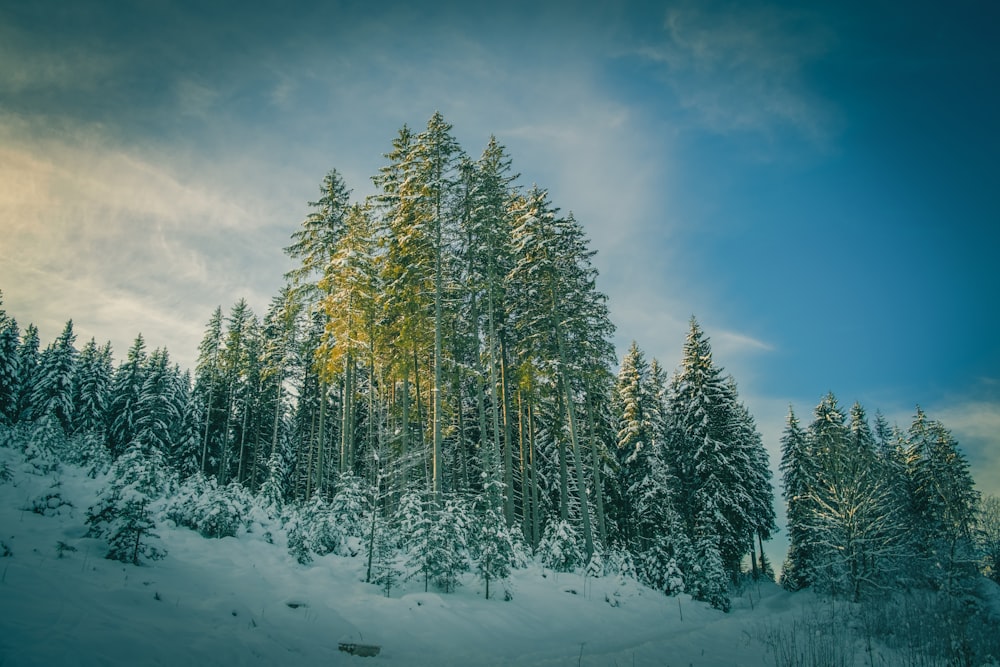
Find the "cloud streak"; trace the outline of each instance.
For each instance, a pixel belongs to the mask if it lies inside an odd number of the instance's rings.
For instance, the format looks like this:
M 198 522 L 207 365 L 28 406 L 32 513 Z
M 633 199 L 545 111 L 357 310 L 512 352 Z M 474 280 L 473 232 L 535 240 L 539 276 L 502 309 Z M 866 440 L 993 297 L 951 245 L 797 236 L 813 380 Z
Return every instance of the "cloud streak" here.
M 136 149 L 117 146 L 98 130 L 79 127 L 74 131 L 56 132 L 20 118 L 1 118 L 0 181 L 13 185 L 0 193 L 0 225 L 6 238 L 0 252 L 0 278 L 12 313 L 26 313 L 43 331 L 43 336 L 54 336 L 63 320 L 73 317 L 89 336 L 111 336 L 117 353 L 122 354 L 133 336 L 142 330 L 152 345 L 166 345 L 183 362 L 193 362 L 192 323 L 206 320 L 215 304 L 230 304 L 238 292 L 265 304 L 272 275 L 262 280 L 245 269 L 262 256 L 261 243 L 279 258 L 271 222 L 260 215 L 270 210 L 244 191 L 244 198 L 229 196 L 219 187 L 199 181 L 209 175 L 203 163 L 201 173 L 183 175 L 165 154 L 147 155 Z
M 824 145 L 829 139 L 836 117 L 829 106 L 808 91 L 801 74 L 805 64 L 823 55 L 832 37 L 802 13 L 765 6 L 738 6 L 723 12 L 706 10 L 702 5 L 685 4 L 666 10 L 663 40 L 639 49 L 640 56 L 663 66 L 663 75 L 682 108 L 688 111 L 697 125 L 719 134 L 752 133 L 770 136 L 788 128 L 815 145 Z

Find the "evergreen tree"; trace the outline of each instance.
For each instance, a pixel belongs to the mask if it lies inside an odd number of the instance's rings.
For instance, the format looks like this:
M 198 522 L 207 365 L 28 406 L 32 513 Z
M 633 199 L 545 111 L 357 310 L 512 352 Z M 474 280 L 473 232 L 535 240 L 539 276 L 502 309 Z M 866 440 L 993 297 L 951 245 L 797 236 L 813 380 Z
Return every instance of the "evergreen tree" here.
M 471 549 L 475 562 L 475 570 L 485 583 L 485 598 L 490 599 L 490 583 L 508 577 L 512 569 L 518 562 L 517 548 L 502 512 L 502 495 L 499 481 L 488 485 L 480 497 L 472 537 Z
M 767 517 L 761 508 L 769 502 L 769 484 L 753 480 L 762 455 L 752 453 L 759 445 L 759 437 L 739 405 L 733 380 L 723 377 L 721 369 L 714 365 L 710 344 L 693 317 L 684 347 L 681 367 L 672 380 L 668 401 L 668 426 L 667 453 L 674 463 L 679 484 L 679 511 L 692 538 L 696 561 L 701 563 L 696 584 L 687 589 L 720 607 L 719 592 L 727 589 L 726 579 L 714 583 L 705 578 L 721 573 L 735 579 L 739 574 L 743 556 L 751 550 L 756 530 L 768 524 Z M 723 566 L 721 570 L 700 561 L 710 556 L 713 564 L 717 554 Z M 709 549 L 712 538 L 716 543 Z
M 201 431 L 200 471 L 205 475 L 217 470 L 225 428 L 225 422 L 228 416 L 224 414 L 226 392 L 221 366 L 221 357 L 223 342 L 223 317 L 221 305 L 212 314 L 199 347 L 195 371 L 194 398 L 200 406 L 202 420 Z
M 756 427 L 754 418 L 745 405 L 736 401 L 734 405 L 734 436 L 742 453 L 745 467 L 740 476 L 747 495 L 747 520 L 750 536 L 751 565 L 754 576 L 759 578 L 762 565 L 755 556 L 754 537 L 760 548 L 760 556 L 763 557 L 763 541 L 769 539 L 777 529 L 771 473 L 768 454 L 761 436 Z M 731 390 L 735 398 L 736 390 L 733 380 Z
M 108 412 L 108 444 L 113 457 L 119 457 L 133 441 L 136 434 L 137 413 L 144 383 L 147 358 L 145 342 L 140 332 L 127 354 L 126 361 L 119 366 L 114 375 L 111 391 L 111 400 Z
M 302 223 L 301 228 L 292 234 L 293 244 L 285 248 L 285 254 L 300 261 L 300 265 L 286 275 L 303 302 L 312 304 L 319 300 L 318 283 L 327 271 L 345 228 L 345 219 L 349 206 L 350 191 L 337 170 L 333 169 L 326 174 L 320 185 L 320 199 L 308 204 L 313 210 Z
M 327 319 L 323 342 L 318 352 L 321 360 L 321 371 L 326 382 L 333 382 L 338 375 L 343 378 L 340 473 L 353 471 L 357 451 L 356 430 L 357 411 L 355 398 L 358 386 L 357 376 L 360 362 L 371 361 L 374 350 L 373 336 L 377 315 L 377 274 L 374 227 L 368 211 L 360 206 L 352 206 L 344 219 L 344 230 L 326 274 L 320 284 L 320 288 L 326 295 L 323 305 Z
M 163 476 L 163 462 L 154 455 L 145 454 L 140 447 L 134 445 L 129 447 L 115 463 L 109 483 L 99 497 L 97 503 L 88 509 L 87 523 L 90 527 L 89 536 L 104 538 L 108 545 L 107 558 L 137 565 L 142 564 L 142 559 L 155 560 L 165 556 L 166 552 L 157 546 L 158 536 L 153 532 L 157 528 L 149 504 L 166 489 L 166 481 Z
M 99 348 L 94 337 L 84 346 L 79 355 L 73 385 L 74 431 L 78 433 L 92 433 L 103 438 L 107 425 L 107 412 L 109 407 L 111 384 L 114 373 L 113 359 L 110 341 Z
M 785 429 L 781 439 L 782 460 L 781 465 L 783 493 L 786 504 L 786 519 L 789 543 L 786 560 L 782 568 L 782 585 L 791 590 L 796 590 L 809 586 L 814 580 L 813 547 L 807 525 L 808 507 L 808 497 L 816 476 L 815 463 L 804 432 L 790 405 Z
M 73 413 L 73 382 L 77 352 L 74 346 L 76 336 L 73 330 L 72 319 L 66 323 L 61 334 L 40 356 L 37 372 L 33 376 L 31 399 L 33 419 L 51 418 L 56 421 L 63 434 L 69 435 L 72 431 Z
M 157 348 L 149 357 L 145 365 L 143 381 L 135 407 L 134 420 L 135 429 L 133 440 L 146 450 L 154 449 L 163 454 L 170 450 L 170 425 L 179 419 L 180 415 L 176 410 L 176 405 L 170 400 L 172 391 L 171 372 L 168 353 L 163 348 Z
M 650 458 L 657 455 L 654 444 L 654 419 L 662 418 L 654 404 L 656 398 L 650 393 L 649 368 L 643 353 L 633 341 L 621 364 L 615 389 L 614 408 L 618 416 L 617 447 L 616 451 L 620 482 L 620 521 L 626 541 L 636 547 L 637 541 L 651 536 L 640 534 L 638 527 L 639 518 L 636 503 L 642 499 L 645 491 L 656 493 L 649 486 L 651 473 Z
M 20 388 L 20 363 L 18 348 L 20 334 L 16 320 L 8 316 L 2 308 L 2 292 L 0 292 L 0 426 L 11 426 L 18 420 L 18 399 Z
M 572 524 L 564 520 L 550 522 L 547 526 L 536 552 L 545 566 L 559 572 L 570 572 L 586 564 L 588 560 L 580 544 L 580 536 Z
M 36 373 L 38 368 L 40 340 L 38 331 L 34 324 L 29 324 L 23 334 L 18 349 L 18 370 L 19 376 L 17 420 L 30 420 L 32 416 L 32 406 L 31 399 Z
M 907 470 L 910 482 L 910 500 L 915 532 L 918 540 L 916 547 L 921 577 L 949 591 L 966 581 L 974 569 L 974 555 L 971 541 L 979 495 L 975 490 L 968 463 L 950 432 L 939 422 L 929 419 L 919 407 L 907 434 L 906 454 Z
M 1000 496 L 989 495 L 981 498 L 977 520 L 977 539 L 982 560 L 982 570 L 985 575 L 996 583 L 1000 584 Z

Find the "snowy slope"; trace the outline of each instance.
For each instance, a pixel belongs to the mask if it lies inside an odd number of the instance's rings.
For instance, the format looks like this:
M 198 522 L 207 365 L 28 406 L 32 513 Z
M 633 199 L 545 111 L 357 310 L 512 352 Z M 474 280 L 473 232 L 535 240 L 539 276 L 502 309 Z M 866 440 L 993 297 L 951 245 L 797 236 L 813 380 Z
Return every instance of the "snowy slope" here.
M 86 536 L 85 514 L 102 483 L 67 465 L 48 477 L 37 474 L 14 450 L 0 448 L 0 463 L 12 471 L 11 479 L 0 483 L 0 537 L 12 555 L 0 559 L 0 665 L 319 665 L 342 664 L 432 665 L 748 665 L 774 664 L 761 638 L 766 631 L 802 614 L 811 596 L 790 594 L 770 584 L 756 586 L 734 600 L 733 611 L 727 615 L 683 596 L 673 599 L 618 577 L 595 578 L 553 573 L 536 566 L 516 572 L 506 586 L 513 598 L 484 600 L 482 583 L 469 573 L 455 594 L 423 593 L 422 582 L 409 582 L 387 599 L 377 587 L 363 583 L 365 559 L 325 556 L 304 567 L 289 556 L 277 527 L 272 545 L 260 533 L 209 541 L 192 531 L 160 523 L 158 530 L 166 559 L 138 567 L 104 559 L 105 545 Z M 354 657 L 338 651 L 338 641 L 380 644 L 383 652 L 375 658 Z M 50 507 L 44 516 L 29 509 L 37 498 L 55 493 L 72 506 Z

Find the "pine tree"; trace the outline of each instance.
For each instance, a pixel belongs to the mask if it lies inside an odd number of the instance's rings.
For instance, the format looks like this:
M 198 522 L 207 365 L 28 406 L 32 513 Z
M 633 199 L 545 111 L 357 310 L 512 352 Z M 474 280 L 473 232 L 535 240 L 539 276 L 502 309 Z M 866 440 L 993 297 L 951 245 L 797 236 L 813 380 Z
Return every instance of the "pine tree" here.
M 614 329 L 607 316 L 606 297 L 595 289 L 596 272 L 583 230 L 572 216 L 561 217 L 549 201 L 547 193 L 536 188 L 516 201 L 513 234 L 514 265 L 508 276 L 511 314 L 518 340 L 515 347 L 521 368 L 550 378 L 549 391 L 556 393 L 559 413 L 568 430 L 570 451 L 560 444 L 560 517 L 568 517 L 569 493 L 567 454 L 571 456 L 585 548 L 588 559 L 595 552 L 587 490 L 587 481 L 581 451 L 581 428 L 578 417 L 578 398 L 587 392 L 587 379 L 599 368 L 613 361 L 613 348 L 609 341 Z
M 774 494 L 771 482 L 772 475 L 768 455 L 761 436 L 756 427 L 754 418 L 745 405 L 734 400 L 734 436 L 739 447 L 742 451 L 745 468 L 739 475 L 747 496 L 747 527 L 749 531 L 752 570 L 755 578 L 760 576 L 761 565 L 755 556 L 754 538 L 760 547 L 760 555 L 763 556 L 763 541 L 769 539 L 777 529 L 774 505 Z M 736 392 L 735 383 L 733 380 L 731 390 L 735 398 Z
M 301 264 L 286 275 L 303 303 L 317 303 L 321 295 L 317 284 L 327 271 L 345 228 L 345 217 L 349 207 L 350 192 L 338 171 L 334 168 L 324 177 L 320 186 L 320 199 L 308 203 L 313 210 L 302 223 L 301 228 L 292 234 L 294 243 L 285 249 L 285 253 L 291 257 L 300 260 Z
M 640 516 L 635 504 L 642 500 L 646 493 L 657 493 L 649 487 L 651 482 L 650 457 L 656 456 L 653 433 L 654 426 L 653 419 L 662 417 L 654 405 L 655 397 L 650 394 L 649 368 L 642 352 L 634 341 L 622 361 L 615 389 L 614 406 L 618 419 L 617 442 L 616 452 L 620 483 L 620 520 L 626 541 L 636 548 L 638 540 L 649 539 L 649 535 L 640 533 L 638 526 Z
M 485 583 L 485 598 L 490 599 L 490 583 L 507 578 L 518 561 L 516 547 L 502 511 L 502 495 L 499 481 L 487 485 L 479 499 L 479 505 L 476 514 L 471 543 L 471 549 L 475 562 L 476 572 Z
M 368 210 L 356 205 L 350 208 L 344 219 L 344 230 L 326 273 L 319 286 L 325 295 L 322 306 L 328 319 L 322 345 L 318 351 L 321 361 L 321 371 L 326 382 L 333 382 L 338 375 L 343 378 L 340 473 L 353 472 L 357 449 L 356 434 L 356 408 L 357 378 L 359 363 L 371 359 L 374 349 L 373 332 L 377 316 L 377 269 L 376 265 L 374 227 Z
M 15 319 L 8 316 L 2 308 L 2 291 L 0 291 L 0 426 L 11 426 L 18 420 L 18 397 L 20 389 L 20 361 L 18 353 L 19 335 L 19 329 Z
M 816 476 L 815 463 L 804 432 L 790 405 L 785 429 L 781 439 L 782 460 L 781 465 L 783 493 L 786 504 L 786 519 L 789 538 L 789 546 L 786 560 L 782 568 L 782 585 L 791 590 L 798 590 L 808 586 L 814 581 L 813 546 L 807 524 L 808 508 L 808 497 Z
M 137 412 L 144 382 L 147 357 L 144 340 L 140 332 L 127 354 L 126 361 L 121 364 L 116 371 L 112 382 L 110 406 L 108 412 L 108 444 L 113 457 L 119 457 L 133 441 L 136 433 Z
M 711 495 L 701 488 L 696 501 L 704 508 L 697 516 L 698 522 L 694 530 L 692 549 L 693 556 L 689 574 L 686 578 L 686 591 L 695 599 L 704 601 L 723 611 L 728 611 L 730 607 L 727 578 L 722 556 L 718 546 L 717 525 L 721 517 Z
M 911 486 L 910 497 L 913 525 L 918 541 L 916 545 L 921 577 L 949 591 L 964 583 L 973 571 L 972 530 L 974 526 L 979 495 L 975 489 L 967 461 L 950 432 L 938 421 L 928 419 L 919 406 L 907 434 L 906 452 L 907 470 Z
M 572 524 L 564 520 L 550 522 L 547 526 L 536 552 L 545 566 L 559 572 L 570 572 L 586 564 L 588 559 L 580 544 L 580 536 Z
M 32 407 L 31 398 L 39 361 L 39 351 L 40 343 L 38 330 L 34 324 L 29 324 L 22 336 L 17 352 L 19 380 L 18 395 L 17 420 L 30 420 L 32 416 Z
M 392 589 L 400 583 L 403 573 L 396 562 L 397 551 L 394 547 L 392 538 L 387 526 L 383 522 L 373 524 L 372 545 L 373 549 L 370 582 L 382 588 L 386 597 L 390 597 Z
M 97 346 L 96 341 L 93 337 L 84 347 L 79 354 L 73 385 L 74 431 L 78 433 L 92 433 L 103 438 L 107 424 L 107 412 L 109 405 L 111 384 L 114 373 L 113 359 L 110 341 L 101 347 Z
M 154 455 L 148 455 L 134 445 L 129 447 L 115 463 L 109 484 L 100 495 L 96 504 L 88 509 L 87 523 L 90 527 L 89 536 L 105 538 L 108 545 L 107 558 L 137 565 L 142 564 L 142 558 L 156 560 L 165 556 L 166 552 L 157 546 L 158 535 L 153 532 L 156 528 L 150 505 L 153 499 L 165 492 L 167 483 L 163 476 L 163 462 Z
M 982 571 L 988 577 L 1000 585 L 1000 497 L 991 495 L 981 497 L 977 522 L 977 540 L 982 560 Z
M 221 366 L 221 355 L 223 343 L 223 317 L 221 305 L 213 313 L 207 325 L 205 333 L 199 346 L 199 352 L 195 370 L 194 398 L 201 406 L 200 410 L 203 422 L 201 428 L 200 471 L 207 476 L 211 470 L 215 470 L 220 456 L 222 435 L 225 429 L 221 419 L 224 411 L 225 392 Z
M 73 413 L 73 382 L 77 353 L 74 344 L 76 336 L 73 330 L 72 319 L 66 323 L 61 335 L 40 355 L 37 372 L 34 374 L 31 394 L 32 418 L 38 420 L 48 417 L 56 421 L 63 434 L 69 435 L 72 431 Z
M 766 516 L 755 522 L 752 512 L 767 502 L 762 498 L 754 499 L 754 494 L 764 494 L 763 485 L 753 483 L 755 431 L 741 412 L 733 379 L 723 377 L 721 369 L 714 365 L 710 343 L 693 317 L 684 347 L 681 367 L 672 380 L 668 401 L 668 424 L 667 455 L 674 463 L 679 484 L 679 509 L 696 553 L 719 556 L 723 565 L 722 573 L 733 579 L 739 575 L 743 556 L 751 550 L 757 525 L 766 523 Z M 718 575 L 719 570 L 701 563 L 698 585 L 688 589 L 715 599 L 728 585 L 726 581 L 708 582 L 705 577 Z M 714 537 L 714 549 L 709 549 L 709 542 Z

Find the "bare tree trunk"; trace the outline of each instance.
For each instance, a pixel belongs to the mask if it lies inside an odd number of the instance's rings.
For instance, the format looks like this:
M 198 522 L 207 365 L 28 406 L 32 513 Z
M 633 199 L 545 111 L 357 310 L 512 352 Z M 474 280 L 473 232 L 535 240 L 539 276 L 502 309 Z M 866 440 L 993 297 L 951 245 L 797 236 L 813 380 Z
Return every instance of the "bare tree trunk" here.
M 605 512 L 603 497 L 603 488 L 596 436 L 596 424 L 593 412 L 591 396 L 589 390 L 586 395 L 585 403 L 588 421 L 588 432 L 595 492 L 595 499 L 598 523 L 599 536 L 602 544 L 607 545 L 607 534 Z

